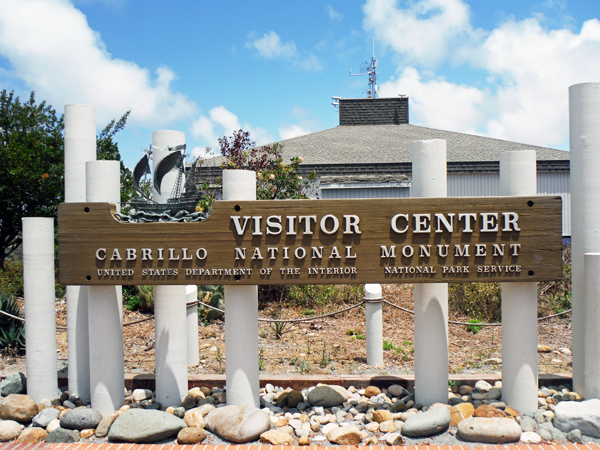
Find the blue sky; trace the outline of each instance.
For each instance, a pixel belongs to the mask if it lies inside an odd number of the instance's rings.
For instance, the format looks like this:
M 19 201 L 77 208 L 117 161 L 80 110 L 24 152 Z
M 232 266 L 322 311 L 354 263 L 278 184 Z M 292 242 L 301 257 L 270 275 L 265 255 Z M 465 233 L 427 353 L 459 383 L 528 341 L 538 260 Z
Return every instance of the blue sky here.
M 153 129 L 184 130 L 189 151 L 198 154 L 207 146 L 218 152 L 217 138 L 242 126 L 260 144 L 335 127 L 339 121 L 330 97 L 356 98 L 365 96 L 367 77 L 349 77 L 348 68 L 356 72 L 371 56 L 374 36 L 380 96 L 409 95 L 412 124 L 476 134 L 568 150 L 568 85 L 600 81 L 600 1 L 523 0 L 502 2 L 450 0 L 338 0 L 290 2 L 275 1 L 119 0 L 0 0 L 0 87 L 26 97 L 32 89 L 61 113 L 65 104 L 82 103 L 97 107 L 98 129 L 131 108 L 132 112 L 126 130 L 117 136 L 124 162 L 131 168 L 151 141 Z

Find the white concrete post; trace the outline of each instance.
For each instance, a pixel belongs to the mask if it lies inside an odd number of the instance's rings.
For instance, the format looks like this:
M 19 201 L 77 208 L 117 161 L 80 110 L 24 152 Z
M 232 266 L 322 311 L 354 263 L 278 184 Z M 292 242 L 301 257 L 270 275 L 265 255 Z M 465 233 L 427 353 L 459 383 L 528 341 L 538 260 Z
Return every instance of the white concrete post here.
M 258 286 L 233 286 L 229 285 L 224 287 L 225 319 L 227 404 L 232 405 L 239 405 L 259 407 L 259 392 L 258 343 Z M 255 171 L 239 170 L 223 170 L 223 200 L 256 200 L 256 195 Z M 238 213 L 243 214 L 243 210 Z
M 538 387 L 538 356 L 537 352 L 538 336 L 537 307 L 537 282 L 502 282 L 501 286 L 502 308 L 502 397 L 504 402 L 514 408 L 522 414 L 527 413 L 531 414 L 538 409 L 537 397 Z M 500 154 L 500 196 L 532 196 L 537 194 L 536 151 L 514 151 Z
M 22 218 L 23 232 L 23 270 L 24 292 L 26 350 L 27 394 L 37 402 L 43 399 L 52 399 L 56 397 L 58 391 L 57 372 L 57 357 L 54 266 L 54 218 Z
M 124 365 L 123 342 L 122 313 L 122 286 L 88 286 L 90 380 L 91 406 L 105 416 L 119 409 L 124 403 Z M 93 161 L 86 163 L 86 197 L 88 202 L 110 202 L 120 204 L 120 163 L 116 161 Z
M 185 286 L 155 286 L 154 297 L 155 316 L 156 376 L 155 380 L 157 400 L 165 407 L 179 405 L 187 393 L 187 350 L 186 293 Z M 153 170 L 168 153 L 167 148 L 185 144 L 185 134 L 179 131 L 165 130 L 153 131 L 152 138 L 153 151 L 152 149 Z M 166 203 L 172 191 L 176 178 L 176 174 L 170 173 L 165 176 L 161 184 L 162 196 L 153 188 L 153 199 L 159 203 Z
M 415 335 L 415 390 L 416 402 L 426 406 L 437 402 L 448 403 L 448 283 L 416 283 L 414 287 Z M 411 197 L 447 197 L 446 140 L 425 140 L 412 142 L 412 176 Z
M 586 341 L 596 343 L 593 345 L 585 345 L 585 385 L 586 399 L 600 399 L 600 344 L 600 328 L 598 325 L 600 318 L 600 253 L 585 253 L 584 258 L 585 302 L 585 316 L 586 320 L 585 337 Z
M 192 306 L 186 306 L 187 338 L 187 366 L 189 367 L 199 365 L 199 344 L 198 321 L 198 303 Z M 197 302 L 198 298 L 198 287 L 194 285 L 188 285 L 186 288 L 186 305 L 193 302 Z
M 154 289 L 155 299 L 155 333 L 156 357 L 156 397 L 163 407 L 174 406 L 180 406 L 182 401 L 187 394 L 188 390 L 187 357 L 187 339 L 186 314 L 186 285 L 173 286 L 155 285 Z M 160 301 L 156 301 L 160 297 Z
M 584 272 L 584 253 L 600 253 L 600 210 L 598 206 L 600 202 L 600 140 L 600 83 L 584 83 L 570 86 L 569 93 L 571 174 L 570 178 L 572 206 L 571 210 L 572 236 L 572 294 L 573 362 L 573 386 L 575 391 L 587 398 L 587 386 L 585 350 L 588 345 L 597 346 L 598 342 L 589 339 L 595 334 L 589 330 L 598 325 L 586 319 L 586 298 Z M 589 363 L 598 367 L 599 361 L 591 361 Z M 597 371 L 596 376 L 600 376 Z
M 380 366 L 384 365 L 383 352 L 383 334 L 382 330 L 383 326 L 382 311 L 382 288 L 380 284 L 365 284 L 365 296 L 366 334 L 367 356 L 367 365 Z
M 64 116 L 65 190 L 65 202 L 86 202 L 85 162 L 96 160 L 96 111 L 94 107 L 85 105 L 66 105 Z M 90 397 L 88 305 L 88 291 L 86 286 L 66 286 L 67 308 L 68 375 L 68 387 L 70 392 L 75 394 L 82 400 L 88 402 Z

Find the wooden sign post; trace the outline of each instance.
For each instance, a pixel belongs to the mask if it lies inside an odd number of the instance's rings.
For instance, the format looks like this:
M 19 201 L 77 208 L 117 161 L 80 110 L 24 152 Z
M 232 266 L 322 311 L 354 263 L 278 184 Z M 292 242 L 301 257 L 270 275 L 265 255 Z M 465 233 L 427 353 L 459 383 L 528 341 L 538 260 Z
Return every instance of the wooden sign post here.
M 64 203 L 59 206 L 59 258 L 61 283 L 68 285 L 183 284 L 261 285 L 280 284 L 312 284 L 542 281 L 559 279 L 562 275 L 561 198 L 557 196 L 520 197 L 338 200 L 217 201 L 208 220 L 191 223 L 120 223 L 115 215 L 115 206 L 108 203 Z

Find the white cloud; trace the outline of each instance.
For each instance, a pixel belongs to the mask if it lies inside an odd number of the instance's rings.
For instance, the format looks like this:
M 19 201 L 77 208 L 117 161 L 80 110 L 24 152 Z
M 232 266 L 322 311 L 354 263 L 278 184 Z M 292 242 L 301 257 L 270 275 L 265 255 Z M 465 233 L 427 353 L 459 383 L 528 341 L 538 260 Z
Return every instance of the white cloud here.
M 279 58 L 277 57 L 290 58 L 296 56 L 297 50 L 296 45 L 292 42 L 282 42 L 280 36 L 273 31 L 270 31 L 259 38 L 247 42 L 245 46 L 247 48 L 255 48 L 262 57 L 269 59 Z
M 248 123 L 241 123 L 236 115 L 228 110 L 223 106 L 219 106 L 212 108 L 207 115 L 200 115 L 192 124 L 190 131 L 195 138 L 199 139 L 217 153 L 219 148 L 218 139 L 223 136 L 230 136 L 235 131 L 241 129 L 250 132 L 250 137 L 258 145 L 268 144 L 274 142 L 273 136 L 267 131 L 260 127 L 253 126 Z
M 411 122 L 415 120 L 424 125 L 471 133 L 477 132 L 499 138 L 547 146 L 567 147 L 568 137 L 568 86 L 581 82 L 600 81 L 600 20 L 592 19 L 584 22 L 580 30 L 573 31 L 567 28 L 547 29 L 534 17 L 519 21 L 510 18 L 491 31 L 473 30 L 469 17 L 468 4 L 459 0 L 424 0 L 411 2 L 406 9 L 399 9 L 394 0 L 366 0 L 364 27 L 396 52 L 400 61 L 412 61 L 411 67 L 400 66 L 396 77 L 380 84 L 380 93 L 384 96 L 395 96 L 399 93 L 409 94 L 411 101 Z M 478 85 L 472 86 L 450 81 L 428 71 L 434 65 L 450 58 L 455 65 L 454 74 L 466 73 L 473 78 L 472 69 L 478 69 Z
M 172 90 L 171 84 L 176 75 L 167 67 L 160 67 L 154 76 L 147 70 L 132 62 L 114 58 L 107 50 L 99 34 L 90 28 L 85 15 L 68 0 L 0 0 L 0 54 L 13 64 L 11 75 L 22 80 L 28 88 L 36 91 L 38 98 L 47 100 L 60 112 L 63 104 L 74 103 L 90 104 L 96 107 L 99 122 L 103 123 L 131 109 L 130 123 L 148 126 L 162 126 L 181 118 L 190 116 L 197 110 L 196 105 L 183 94 Z
M 250 33 L 248 37 L 250 39 L 245 43 L 245 48 L 256 50 L 260 56 L 266 59 L 282 59 L 290 62 L 295 66 L 299 67 L 304 70 L 311 71 L 319 71 L 323 68 L 317 56 L 311 53 L 299 52 L 293 41 L 283 42 L 278 34 L 273 31 L 270 31 L 259 38 L 255 38 L 255 33 Z
M 281 140 L 290 139 L 296 137 L 305 135 L 310 133 L 310 130 L 303 128 L 296 124 L 285 126 L 278 127 L 278 129 Z
M 474 134 L 476 130 L 475 126 L 482 118 L 480 107 L 484 100 L 484 93 L 477 88 L 464 85 L 457 85 L 447 81 L 441 77 L 434 77 L 424 82 L 418 71 L 411 66 L 403 70 L 398 78 L 382 84 L 379 90 L 382 97 L 394 97 L 400 94 L 410 94 L 411 123 L 418 123 L 428 127 L 432 127 L 449 130 Z
M 326 5 L 325 9 L 331 21 L 340 21 L 343 19 L 343 15 L 340 13 L 334 10 L 334 8 L 330 5 Z
M 363 7 L 365 15 L 363 25 L 366 30 L 374 33 L 378 42 L 390 47 L 395 51 L 403 54 L 404 58 L 408 58 L 408 62 L 431 66 L 441 62 L 448 57 L 453 46 L 466 39 L 473 39 L 479 34 L 472 29 L 469 18 L 470 14 L 468 5 L 460 0 L 425 0 L 409 2 L 407 8 L 398 8 L 396 0 L 368 0 Z

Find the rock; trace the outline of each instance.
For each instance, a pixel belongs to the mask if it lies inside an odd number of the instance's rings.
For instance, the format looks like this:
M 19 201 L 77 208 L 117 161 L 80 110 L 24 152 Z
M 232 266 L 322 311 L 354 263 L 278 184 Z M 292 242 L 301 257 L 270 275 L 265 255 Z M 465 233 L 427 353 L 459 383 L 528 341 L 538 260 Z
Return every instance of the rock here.
M 409 394 L 407 390 L 401 386 L 396 384 L 395 384 L 388 387 L 388 393 L 390 397 L 402 398 L 408 395 Z
M 542 439 L 539 434 L 538 434 L 534 432 L 523 432 L 520 437 L 520 441 L 526 444 L 539 444 L 542 440 Z
M 566 439 L 570 442 L 574 443 L 581 444 L 583 443 L 582 434 L 581 430 L 577 429 L 574 429 L 566 434 Z
M 298 439 L 298 445 L 305 446 L 310 444 L 310 441 L 308 436 L 303 436 Z
M 520 416 L 520 413 L 510 406 L 507 406 L 504 410 L 505 415 L 515 418 Z
M 445 430 L 449 427 L 451 419 L 450 411 L 444 407 L 440 407 L 431 409 L 424 413 L 418 414 L 406 420 L 402 429 L 402 433 L 407 436 L 414 437 L 422 437 L 435 435 Z
M 37 427 L 25 428 L 15 442 L 25 444 L 38 443 L 44 441 L 48 434 L 45 429 L 40 428 Z
M 473 388 L 471 386 L 465 385 L 461 385 L 458 390 L 458 393 L 461 395 L 468 395 L 472 393 L 473 392 Z
M 322 385 L 320 384 L 308 393 L 308 400 L 312 406 L 317 406 L 330 407 L 340 405 L 348 400 L 348 392 L 343 387 L 335 385 Z
M 189 390 L 189 394 L 193 395 L 195 397 L 196 401 L 206 398 L 206 396 L 202 390 L 200 388 L 196 387 Z
M 356 445 L 361 442 L 363 437 L 359 429 L 354 425 L 345 425 L 347 426 L 340 427 L 333 429 L 328 433 L 326 435 L 328 440 L 332 443 L 340 445 Z
M 553 439 L 554 439 L 552 434 L 549 430 L 541 429 L 537 431 L 537 433 L 543 441 L 549 441 Z
M 79 434 L 81 440 L 82 439 L 88 439 L 95 435 L 95 429 L 83 429 L 85 430 L 81 430 Z
M 386 410 L 377 410 L 373 411 L 373 420 L 378 423 L 381 423 L 387 421 L 392 420 L 392 414 L 390 411 Z
M 481 405 L 475 409 L 474 414 L 475 417 L 490 418 L 496 417 L 498 418 L 502 418 L 506 417 L 504 412 L 492 406 L 488 405 Z
M 501 398 L 502 394 L 502 390 L 501 388 L 493 387 L 487 393 L 487 399 L 490 400 L 496 400 Z
M 546 345 L 538 345 L 537 348 L 538 353 L 548 353 L 552 352 L 552 348 L 550 346 Z
M 370 398 L 378 395 L 381 393 L 381 389 L 375 386 L 368 386 L 365 390 L 365 397 Z
M 211 411 L 215 409 L 214 405 L 207 404 L 202 405 L 202 406 L 188 410 L 183 417 L 189 427 L 194 427 L 205 428 L 205 424 L 204 417 Z
M 387 433 L 382 436 L 382 437 L 386 444 L 390 446 L 398 445 L 402 444 L 403 440 L 402 436 L 398 433 Z
M 210 411 L 205 419 L 206 428 L 213 433 L 221 437 L 236 443 L 243 443 L 256 440 L 263 433 L 271 428 L 271 422 L 268 414 L 254 407 L 229 405 Z
M 51 421 L 57 419 L 59 415 L 60 411 L 54 408 L 45 408 L 35 416 L 33 417 L 32 422 L 32 426 L 37 427 L 46 428 Z
M 264 432 L 260 435 L 260 442 L 263 443 L 273 445 L 282 445 L 291 444 L 295 441 L 292 435 L 280 429 L 271 430 Z
M 103 417 L 96 429 L 96 436 L 101 438 L 107 436 L 111 426 L 114 422 L 118 416 L 115 412 Z
M 457 426 L 459 422 L 465 419 L 473 416 L 475 409 L 471 403 L 462 403 L 451 407 L 450 412 L 451 419 L 450 426 Z
M 392 433 L 397 431 L 393 420 L 388 420 L 390 421 L 385 421 L 380 423 L 379 426 L 379 431 L 383 433 Z
M 520 425 L 521 430 L 524 432 L 533 432 L 537 426 L 537 422 L 532 418 L 528 416 L 524 416 L 521 420 Z
M 6 442 L 17 438 L 21 433 L 24 427 L 23 425 L 15 421 L 11 420 L 4 420 L 0 422 L 0 442 Z
M 184 420 L 162 411 L 138 409 L 134 408 L 121 413 L 111 426 L 108 435 L 109 440 L 117 440 L 138 443 L 152 443 L 173 437 L 177 435 L 179 431 L 187 426 Z
M 11 394 L 2 399 L 0 407 L 0 418 L 3 420 L 13 420 L 22 423 L 28 423 L 38 412 L 37 404 L 33 400 L 32 398 L 26 395 L 18 394 Z
M 63 402 L 63 406 L 66 408 L 71 409 L 75 409 L 76 407 L 76 405 L 72 402 L 68 400 L 67 400 Z
M 151 399 L 153 395 L 153 394 L 151 390 L 143 389 L 135 389 L 132 394 L 132 399 L 139 402 L 144 400 Z
M 493 386 L 489 383 L 484 380 L 479 380 L 475 385 L 475 389 L 482 392 L 488 392 Z
M 322 427 L 321 432 L 326 435 L 332 430 L 336 429 L 340 427 L 337 423 L 333 422 L 335 423 L 328 423 Z
M 204 441 L 208 434 L 203 428 L 193 427 L 188 427 L 180 430 L 177 436 L 177 443 L 182 445 L 189 444 L 198 444 Z
M 48 424 L 46 428 L 47 433 L 49 433 L 49 434 L 58 428 L 60 428 L 60 421 L 59 419 L 55 419 Z
M 302 393 L 300 391 L 296 390 L 292 390 L 288 393 L 287 400 L 287 406 L 291 408 L 296 408 L 298 404 L 304 401 L 304 397 Z
M 509 442 L 515 442 L 519 440 L 522 434 L 519 425 L 513 419 L 505 418 L 493 418 L 474 417 L 465 419 L 458 424 L 458 435 L 460 438 L 470 442 L 477 442 L 497 444 Z
M 45 442 L 50 443 L 74 443 L 79 441 L 79 431 L 75 430 L 68 430 L 60 427 L 48 434 L 46 438 L 45 437 Z
M 368 431 L 373 433 L 378 431 L 379 429 L 379 423 L 374 421 L 375 422 L 370 422 L 365 425 L 364 428 Z
M 60 416 L 60 423 L 62 428 L 79 430 L 95 428 L 97 427 L 102 419 L 102 415 L 99 411 L 89 408 L 82 408 L 80 409 L 74 409 L 65 413 Z
M 560 402 L 555 409 L 554 426 L 563 432 L 568 433 L 573 430 L 578 429 L 585 435 L 600 438 L 600 399 L 594 399 L 579 402 Z
M 187 410 L 191 410 L 190 409 L 195 407 L 197 402 L 196 398 L 193 394 L 189 393 L 188 393 L 183 400 L 181 404 L 181 406 Z
M 26 377 L 23 373 L 19 372 L 15 372 L 5 378 L 0 384 L 0 391 L 2 398 L 11 394 L 24 394 L 26 391 Z

